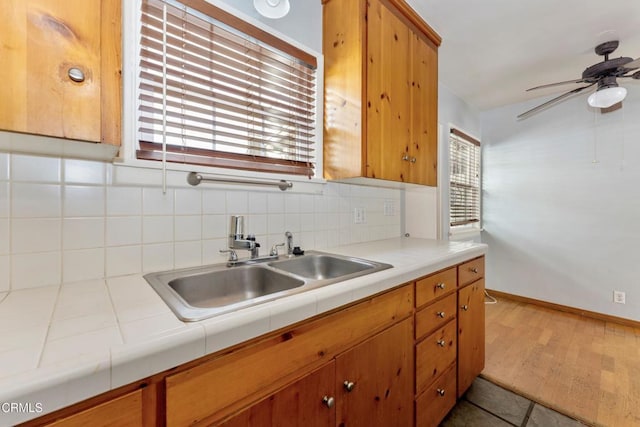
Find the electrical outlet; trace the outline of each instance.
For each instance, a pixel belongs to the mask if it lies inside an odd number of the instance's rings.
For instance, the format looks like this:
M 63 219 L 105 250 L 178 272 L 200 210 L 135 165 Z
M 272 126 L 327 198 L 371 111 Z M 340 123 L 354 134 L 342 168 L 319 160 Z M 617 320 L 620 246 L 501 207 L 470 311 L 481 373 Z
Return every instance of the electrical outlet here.
M 613 294 L 613 301 L 614 303 L 625 304 L 626 300 L 626 296 L 625 292 L 621 291 L 614 291 Z
M 365 209 L 362 207 L 357 207 L 355 208 L 354 209 L 354 223 L 357 224 L 362 224 L 366 223 L 365 213 Z
M 392 200 L 385 200 L 384 203 L 384 216 L 394 216 L 395 214 L 395 210 L 394 201 Z

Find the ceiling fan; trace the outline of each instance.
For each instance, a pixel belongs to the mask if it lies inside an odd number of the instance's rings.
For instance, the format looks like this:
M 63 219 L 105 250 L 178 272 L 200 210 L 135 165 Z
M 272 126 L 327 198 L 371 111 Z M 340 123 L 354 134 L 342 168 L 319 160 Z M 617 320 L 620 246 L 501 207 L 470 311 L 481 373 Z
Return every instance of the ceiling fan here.
M 586 84 L 562 94 L 517 116 L 518 119 L 524 119 L 535 113 L 553 105 L 573 95 L 588 89 L 597 84 L 597 90 L 588 97 L 588 103 L 591 107 L 600 108 L 602 112 L 608 112 L 616 110 L 621 107 L 621 101 L 626 97 L 627 89 L 618 86 L 617 78 L 625 78 L 640 79 L 640 71 L 632 72 L 640 68 L 640 58 L 634 60 L 628 57 L 609 59 L 609 55 L 616 50 L 619 44 L 618 40 L 603 42 L 595 47 L 595 54 L 604 56 L 604 60 L 589 67 L 584 70 L 580 79 L 565 81 L 528 88 L 527 91 L 569 84 Z

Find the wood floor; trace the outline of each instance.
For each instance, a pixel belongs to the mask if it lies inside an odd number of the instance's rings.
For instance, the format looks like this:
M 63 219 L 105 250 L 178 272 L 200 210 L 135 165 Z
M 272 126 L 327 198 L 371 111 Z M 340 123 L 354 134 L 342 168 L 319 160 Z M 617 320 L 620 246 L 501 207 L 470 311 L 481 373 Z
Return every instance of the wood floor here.
M 618 427 L 640 426 L 640 329 L 592 319 L 520 302 L 500 298 L 498 304 L 486 304 L 486 363 L 482 376 L 504 387 L 515 391 L 533 400 L 592 425 Z

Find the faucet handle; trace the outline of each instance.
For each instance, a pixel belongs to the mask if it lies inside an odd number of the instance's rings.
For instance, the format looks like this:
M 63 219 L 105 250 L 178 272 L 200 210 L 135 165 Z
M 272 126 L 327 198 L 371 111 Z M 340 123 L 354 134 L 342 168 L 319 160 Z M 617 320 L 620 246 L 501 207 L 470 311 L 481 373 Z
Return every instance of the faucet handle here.
M 285 243 L 281 243 L 279 244 L 274 244 L 271 249 L 270 252 L 270 256 L 278 256 L 278 252 L 277 248 L 280 247 L 284 247 Z
M 229 257 L 228 261 L 231 262 L 233 262 L 238 261 L 238 257 L 236 251 L 232 249 L 229 249 L 223 250 L 222 249 L 218 251 L 221 253 L 229 253 Z

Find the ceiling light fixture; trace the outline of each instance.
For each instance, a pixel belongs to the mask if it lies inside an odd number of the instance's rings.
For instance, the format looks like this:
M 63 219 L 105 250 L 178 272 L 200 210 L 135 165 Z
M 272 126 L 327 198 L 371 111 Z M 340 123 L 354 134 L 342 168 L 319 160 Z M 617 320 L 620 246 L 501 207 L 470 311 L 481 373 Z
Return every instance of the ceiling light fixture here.
M 598 90 L 589 96 L 587 101 L 590 106 L 596 108 L 608 108 L 621 101 L 627 96 L 627 91 L 624 87 L 619 87 L 614 77 L 604 77 L 598 84 Z
M 274 19 L 278 19 L 283 17 L 287 15 L 290 9 L 290 4 L 289 0 L 254 0 L 254 6 L 257 11 L 263 16 L 267 18 Z

